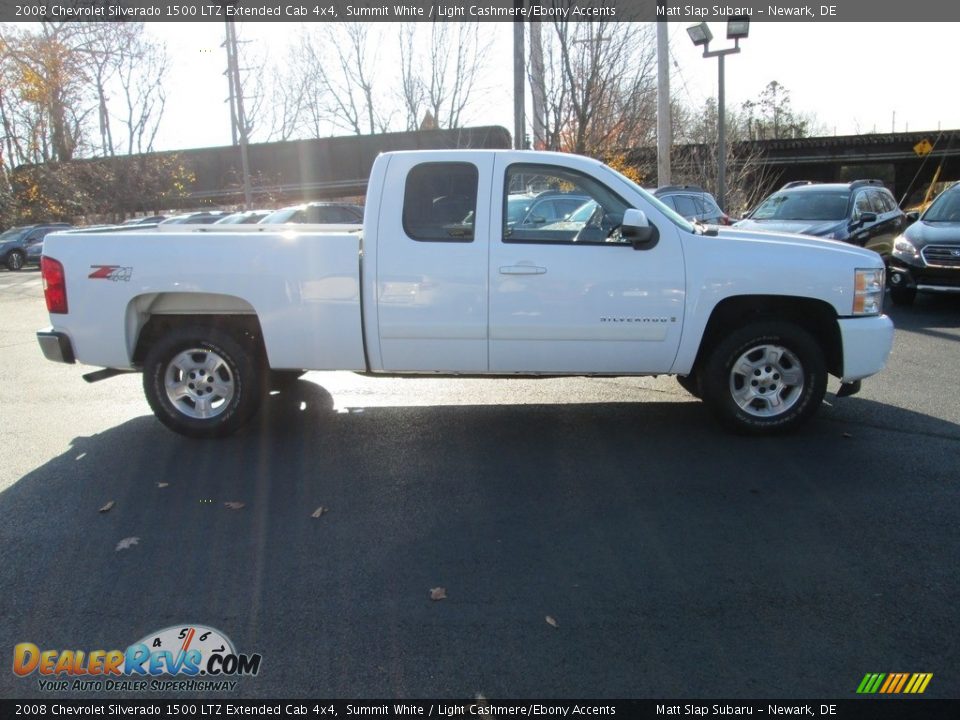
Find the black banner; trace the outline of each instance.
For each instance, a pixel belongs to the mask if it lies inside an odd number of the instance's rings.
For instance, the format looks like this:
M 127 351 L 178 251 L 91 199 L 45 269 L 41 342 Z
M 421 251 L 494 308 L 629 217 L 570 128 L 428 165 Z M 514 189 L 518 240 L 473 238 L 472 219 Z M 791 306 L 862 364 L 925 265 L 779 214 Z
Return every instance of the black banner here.
M 584 718 L 615 717 L 633 719 L 677 717 L 813 717 L 840 720 L 950 720 L 960 717 L 960 700 L 894 699 L 794 700 L 612 700 L 422 700 L 406 701 L 384 700 L 207 700 L 144 699 L 140 700 L 58 700 L 45 698 L 33 700 L 0 700 L 0 718 L 15 718 L 64 716 L 71 717 L 255 717 L 338 718 L 365 717 L 388 718 Z
M 491 22 L 539 21 L 655 21 L 683 22 L 724 21 L 731 15 L 745 16 L 754 22 L 935 22 L 960 20 L 960 4 L 941 0 L 817 0 L 740 0 L 724 3 L 687 2 L 670 0 L 401 0 L 395 2 L 363 0 L 234 0 L 227 2 L 220 0 L 0 0 L 0 21 L 191 21 L 354 22 L 396 22 L 474 21 Z

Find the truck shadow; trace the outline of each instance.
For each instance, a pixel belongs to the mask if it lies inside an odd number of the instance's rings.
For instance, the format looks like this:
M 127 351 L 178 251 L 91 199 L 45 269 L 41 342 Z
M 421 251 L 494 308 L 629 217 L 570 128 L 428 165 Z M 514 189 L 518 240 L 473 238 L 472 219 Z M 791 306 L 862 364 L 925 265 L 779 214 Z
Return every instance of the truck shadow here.
M 303 380 L 290 391 L 269 397 L 259 418 L 241 433 L 221 441 L 196 442 L 171 434 L 150 416 L 137 418 L 93 437 L 77 437 L 68 451 L 37 468 L 0 494 L 0 584 L 9 590 L 3 614 L 6 646 L 27 641 L 52 648 L 121 649 L 149 632 L 179 623 L 198 622 L 220 628 L 245 652 L 263 653 L 264 671 L 243 681 L 232 697 L 463 697 L 478 691 L 498 696 L 637 697 L 688 692 L 730 694 L 732 674 L 773 678 L 794 667 L 817 667 L 830 679 L 880 643 L 868 619 L 887 606 L 876 599 L 869 566 L 877 552 L 872 526 L 879 506 L 912 562 L 889 562 L 880 592 L 911 588 L 899 611 L 926 619 L 929 630 L 911 629 L 926 658 L 937 657 L 935 632 L 956 582 L 930 586 L 932 568 L 951 566 L 949 543 L 934 547 L 908 535 L 918 516 L 930 519 L 929 499 L 904 493 L 897 461 L 903 442 L 887 433 L 920 425 L 932 431 L 911 446 L 960 441 L 958 426 L 863 399 L 848 398 L 875 426 L 847 432 L 849 419 L 830 406 L 804 433 L 762 441 L 722 433 L 698 402 L 603 404 L 359 408 L 336 413 L 329 393 Z M 37 697 L 37 676 L 23 678 L 0 672 L 0 697 Z M 835 625 L 846 624 L 850 655 L 826 653 Z M 917 457 L 911 475 L 939 477 L 938 453 Z M 824 690 L 819 677 L 777 689 L 783 696 Z M 428 590 L 445 586 L 449 600 L 431 604 Z M 746 696 L 759 696 L 758 686 L 736 684 Z M 560 633 L 543 622 L 546 614 L 558 618 Z M 136 537 L 137 543 L 117 551 L 120 540 Z M 804 640 L 788 628 L 807 627 Z
M 960 294 L 936 294 L 919 293 L 916 298 L 913 305 L 904 307 L 895 306 L 888 300 L 884 311 L 893 319 L 895 326 L 899 329 L 942 337 L 956 340 L 956 337 L 929 328 L 946 329 L 960 328 Z

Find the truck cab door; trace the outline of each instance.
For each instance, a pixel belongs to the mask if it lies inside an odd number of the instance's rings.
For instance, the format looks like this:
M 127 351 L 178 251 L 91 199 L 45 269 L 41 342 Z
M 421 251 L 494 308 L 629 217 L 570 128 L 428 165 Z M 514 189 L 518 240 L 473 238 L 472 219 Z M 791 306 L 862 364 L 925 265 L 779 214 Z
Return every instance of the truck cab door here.
M 632 374 L 666 372 L 674 362 L 681 335 L 685 294 L 684 265 L 678 228 L 650 203 L 640 207 L 657 227 L 659 239 L 639 249 L 619 232 L 625 211 L 643 198 L 624 187 L 622 181 L 606 176 L 597 166 L 585 164 L 581 168 L 558 165 L 510 162 L 514 156 L 499 154 L 495 171 L 493 225 L 490 247 L 490 371 L 505 373 Z M 511 194 L 567 192 L 587 197 L 581 208 L 560 221 L 534 228 L 508 223 L 506 210 Z
M 375 267 L 377 348 L 368 348 L 373 369 L 388 372 L 480 373 L 487 371 L 488 277 L 487 273 L 490 205 L 490 181 L 494 156 L 490 153 L 464 153 L 455 161 L 425 162 L 422 154 L 398 154 L 389 158 L 375 238 L 365 238 L 365 247 L 376 248 L 373 264 L 365 256 L 365 268 Z

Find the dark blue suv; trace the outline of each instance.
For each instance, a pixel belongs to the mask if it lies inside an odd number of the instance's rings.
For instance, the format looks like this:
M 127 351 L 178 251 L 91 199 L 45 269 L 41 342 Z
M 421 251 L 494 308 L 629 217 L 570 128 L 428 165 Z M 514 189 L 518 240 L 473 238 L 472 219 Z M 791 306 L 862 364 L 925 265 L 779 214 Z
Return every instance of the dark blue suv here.
M 857 180 L 849 183 L 815 183 L 804 181 L 789 183 L 768 197 L 746 218 L 735 224 L 737 228 L 796 233 L 842 241 L 871 249 L 887 258 L 892 254 L 894 240 L 907 225 L 907 218 L 881 180 Z
M 39 264 L 43 246 L 43 240 L 46 235 L 52 232 L 70 229 L 70 225 L 66 223 L 52 223 L 48 224 L 22 226 L 11 228 L 0 234 L 0 260 L 9 270 L 14 271 L 22 269 L 27 263 Z

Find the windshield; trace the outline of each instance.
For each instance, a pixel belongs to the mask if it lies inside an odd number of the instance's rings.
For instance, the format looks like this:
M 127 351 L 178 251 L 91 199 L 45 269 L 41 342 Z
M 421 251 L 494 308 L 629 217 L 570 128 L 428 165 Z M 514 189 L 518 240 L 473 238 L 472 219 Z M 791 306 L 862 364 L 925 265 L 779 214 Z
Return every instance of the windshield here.
M 751 220 L 811 221 L 838 221 L 846 218 L 849 198 L 849 193 L 845 191 L 805 191 L 798 192 L 778 192 L 767 198 L 754 212 L 750 217 Z
M 922 217 L 923 221 L 928 222 L 949 222 L 960 223 L 960 185 L 955 185 L 940 195 L 927 210 Z
M 670 208 L 657 198 L 630 179 L 612 168 L 610 170 L 633 189 L 677 226 L 686 231 L 691 233 L 696 232 L 695 226 L 676 212 Z
M 598 202 L 591 200 L 582 205 L 567 216 L 564 220 L 568 222 L 573 222 L 584 223 L 588 222 L 596 210 Z
M 0 243 L 18 240 L 22 238 L 28 232 L 29 228 L 10 228 L 2 233 L 0 236 Z

